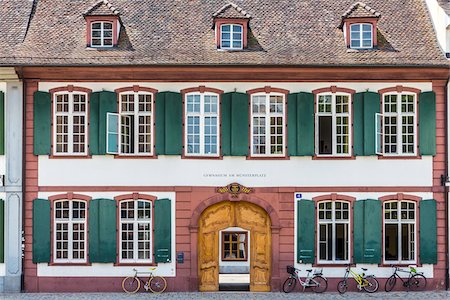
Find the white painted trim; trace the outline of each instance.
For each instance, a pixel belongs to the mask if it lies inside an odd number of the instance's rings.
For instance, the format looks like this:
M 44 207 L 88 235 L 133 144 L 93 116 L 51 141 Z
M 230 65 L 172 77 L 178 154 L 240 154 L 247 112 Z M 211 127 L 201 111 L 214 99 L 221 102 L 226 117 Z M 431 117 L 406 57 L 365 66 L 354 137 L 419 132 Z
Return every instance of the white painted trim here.
M 360 23 L 355 23 L 350 25 L 350 48 L 355 49 L 372 49 L 374 44 L 373 41 L 373 33 L 374 27 L 373 29 L 373 24 L 369 23 L 365 23 L 364 22 Z M 369 47 L 364 47 L 363 44 L 363 25 L 369 25 L 371 29 L 370 33 L 371 35 L 371 39 L 370 37 L 371 42 L 371 46 Z M 359 39 L 359 46 L 357 47 L 353 47 L 352 44 L 352 40 L 354 40 L 356 39 L 352 39 L 351 32 L 352 34 L 352 27 L 354 27 L 357 26 L 359 27 L 360 38 Z
M 90 47 L 97 48 L 101 47 L 110 48 L 114 46 L 114 23 L 110 21 L 95 21 L 90 24 L 91 26 L 90 31 L 91 29 L 91 36 Z M 99 37 L 101 44 L 99 45 L 94 45 L 93 42 L 93 30 L 94 32 L 93 25 L 96 24 L 97 24 L 100 23 L 100 37 Z M 106 38 L 104 34 L 105 31 L 104 26 L 105 23 L 107 23 L 111 24 L 111 45 L 106 45 L 105 46 L 104 41 Z
M 243 48 L 244 40 L 244 29 L 242 25 L 240 24 L 229 23 L 225 24 L 222 24 L 220 28 L 220 38 L 219 36 L 220 42 L 220 48 L 224 50 L 242 50 Z M 223 29 L 224 26 L 230 26 L 230 45 L 229 47 L 225 47 L 224 48 L 222 39 Z M 241 47 L 235 47 L 233 46 L 233 42 L 235 41 L 233 37 L 234 31 L 234 26 L 237 26 L 241 28 L 241 33 L 240 31 L 241 37 L 241 41 L 240 39 Z

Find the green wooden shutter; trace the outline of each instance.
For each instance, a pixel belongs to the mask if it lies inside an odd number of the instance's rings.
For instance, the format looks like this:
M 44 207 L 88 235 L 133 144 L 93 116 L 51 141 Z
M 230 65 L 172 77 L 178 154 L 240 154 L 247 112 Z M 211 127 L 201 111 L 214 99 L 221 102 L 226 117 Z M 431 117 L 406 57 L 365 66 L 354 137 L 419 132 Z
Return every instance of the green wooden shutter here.
M 364 93 L 357 93 L 353 95 L 353 107 L 352 105 L 353 113 L 353 154 L 356 156 L 360 156 L 364 155 Z
M 298 201 L 297 210 L 297 262 L 302 263 L 314 263 L 315 255 L 315 206 L 313 201 L 303 199 Z
M 51 111 L 51 95 L 47 92 L 38 91 L 34 93 L 34 105 L 33 109 L 34 125 L 34 155 L 51 155 L 51 124 L 52 120 Z
M 181 155 L 183 150 L 182 146 L 183 134 L 182 130 L 183 118 L 182 114 L 183 110 L 183 105 L 181 95 L 180 93 L 170 92 L 162 92 L 157 94 L 156 101 L 155 119 L 156 127 L 156 155 Z
M 221 114 L 221 148 L 223 156 L 229 156 L 232 154 L 231 150 L 232 138 L 231 131 L 232 125 L 231 127 L 232 113 L 232 93 L 225 93 L 221 95 L 221 104 L 220 108 Z
M 419 232 L 420 244 L 420 264 L 437 264 L 437 221 L 436 200 L 432 199 L 428 200 L 422 200 L 419 205 L 420 211 L 420 228 Z
M 382 209 L 381 202 L 378 200 L 366 199 L 368 200 L 359 200 L 354 203 L 353 225 L 354 231 L 353 235 L 354 239 L 353 252 L 353 261 L 356 263 L 363 263 L 376 264 L 381 263 L 382 225 Z
M 376 118 L 376 113 L 380 113 L 380 94 L 373 92 L 364 92 L 364 155 L 369 156 L 376 155 L 376 147 L 375 143 L 376 139 L 376 130 L 375 126 Z
M 421 155 L 436 155 L 436 96 L 434 92 L 430 91 L 431 92 L 425 92 L 420 94 L 419 101 L 419 147 Z
M 100 101 L 100 92 L 95 92 L 90 94 L 89 103 L 89 149 L 91 155 L 100 155 L 99 146 L 99 131 L 100 115 L 99 111 Z
M 92 262 L 103 263 L 116 262 L 117 245 L 116 242 L 117 231 L 116 224 L 117 219 L 116 216 L 116 201 L 109 199 L 94 199 L 89 202 L 89 261 Z
M 105 155 L 107 146 L 106 144 L 107 140 L 106 141 L 107 131 L 107 113 L 116 113 L 118 108 L 117 99 L 117 94 L 114 92 L 107 91 L 99 92 L 99 107 L 98 112 L 99 110 L 98 137 L 98 155 Z
M 231 112 L 232 116 L 231 121 L 231 155 L 236 156 L 247 156 L 249 152 L 249 103 L 249 96 L 244 93 L 233 92 L 232 95 Z
M 298 120 L 297 115 L 297 103 L 298 93 L 293 93 L 288 95 L 288 105 L 287 109 L 288 117 L 287 122 L 288 120 L 288 152 L 289 156 L 297 156 L 298 151 L 297 144 L 298 146 L 297 131 L 297 124 Z
M 33 255 L 32 259 L 34 263 L 50 262 L 50 258 L 51 252 L 50 248 L 51 246 L 51 231 L 50 227 L 51 221 L 50 201 L 46 199 L 34 199 L 33 202 L 33 217 L 32 223 L 33 243 L 32 247 Z
M 155 97 L 155 150 L 157 155 L 164 155 L 165 153 L 165 93 L 157 93 Z
M 4 155 L 5 153 L 5 105 L 4 94 L 1 90 L 0 93 L 0 155 Z
M 155 261 L 157 263 L 166 263 L 171 262 L 172 258 L 172 243 L 171 239 L 172 235 L 171 228 L 172 224 L 171 207 L 171 199 L 157 199 L 154 204 L 154 239 Z
M 4 227 L 5 223 L 4 218 L 5 220 L 4 203 L 4 202 L 1 198 L 0 201 L 0 263 L 4 263 L 4 250 L 5 246 L 4 239 Z
M 314 140 L 315 142 L 314 133 L 315 122 L 314 119 L 314 94 L 302 92 L 298 94 L 297 107 L 297 138 L 298 144 L 297 155 L 302 156 L 314 156 Z

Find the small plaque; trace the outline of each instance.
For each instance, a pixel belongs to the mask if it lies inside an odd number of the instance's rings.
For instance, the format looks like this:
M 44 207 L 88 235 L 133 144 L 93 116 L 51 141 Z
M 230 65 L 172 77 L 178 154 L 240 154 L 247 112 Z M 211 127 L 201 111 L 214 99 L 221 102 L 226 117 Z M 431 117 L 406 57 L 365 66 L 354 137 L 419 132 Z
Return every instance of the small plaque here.
M 237 183 L 233 183 L 224 187 L 220 187 L 216 189 L 217 192 L 222 194 L 226 193 L 230 193 L 232 198 L 237 198 L 239 194 L 248 194 L 254 191 L 253 190 L 253 189 L 243 186 Z

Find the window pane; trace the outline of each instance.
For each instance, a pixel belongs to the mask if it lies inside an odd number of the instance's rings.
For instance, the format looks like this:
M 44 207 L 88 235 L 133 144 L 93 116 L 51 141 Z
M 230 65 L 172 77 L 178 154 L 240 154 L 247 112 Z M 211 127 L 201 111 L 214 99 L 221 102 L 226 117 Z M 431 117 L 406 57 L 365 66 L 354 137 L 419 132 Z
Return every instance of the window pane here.
M 336 224 L 336 245 L 335 243 L 336 251 L 336 260 L 347 260 L 348 258 L 348 224 Z
M 362 25 L 363 27 L 363 31 L 371 31 L 372 26 L 368 24 L 364 24 Z
M 398 241 L 398 225 L 396 224 L 385 224 L 385 260 L 398 260 L 399 256 Z
M 238 25 L 234 25 L 233 28 L 233 32 L 238 32 L 238 33 L 242 32 L 242 27 Z
M 319 116 L 319 146 L 319 154 L 332 154 L 332 116 Z

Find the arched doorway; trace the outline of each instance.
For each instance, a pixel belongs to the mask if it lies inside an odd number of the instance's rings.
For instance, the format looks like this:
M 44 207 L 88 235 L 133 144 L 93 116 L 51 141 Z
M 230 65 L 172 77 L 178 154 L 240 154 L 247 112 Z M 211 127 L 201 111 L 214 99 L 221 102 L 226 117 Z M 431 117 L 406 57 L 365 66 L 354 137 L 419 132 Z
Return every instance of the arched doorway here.
M 199 286 L 199 291 L 218 291 L 219 287 L 219 231 L 231 227 L 238 227 L 246 229 L 250 232 L 249 256 L 250 262 L 250 291 L 261 292 L 270 290 L 272 250 L 271 221 L 269 216 L 265 210 L 259 206 L 248 202 L 242 201 L 232 202 L 228 201 L 224 201 L 206 208 L 202 213 L 199 219 L 198 226 L 198 264 Z

